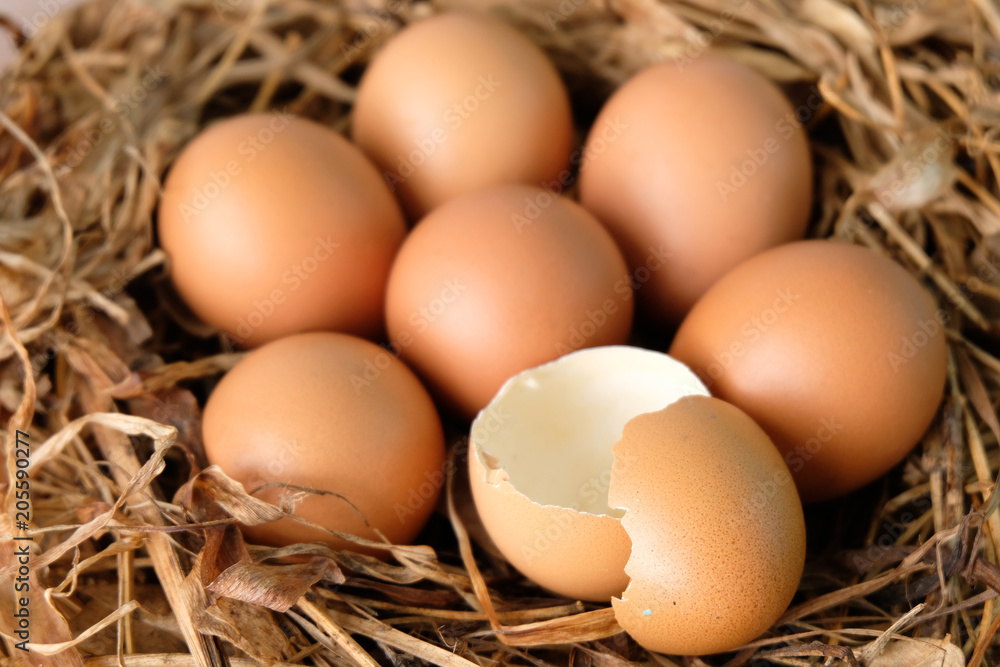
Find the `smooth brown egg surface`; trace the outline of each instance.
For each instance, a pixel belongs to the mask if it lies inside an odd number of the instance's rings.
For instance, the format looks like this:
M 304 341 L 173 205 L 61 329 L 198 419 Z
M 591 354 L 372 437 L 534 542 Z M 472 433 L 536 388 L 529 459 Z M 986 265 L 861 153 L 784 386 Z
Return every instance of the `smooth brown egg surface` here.
M 816 501 L 840 496 L 878 478 L 903 459 L 930 426 L 942 397 L 946 374 L 946 345 L 943 320 L 931 296 L 911 275 L 892 260 L 864 248 L 824 239 L 793 243 L 761 253 L 730 272 L 710 289 L 685 319 L 670 348 L 670 354 L 693 367 L 714 395 L 740 407 L 761 425 L 782 452 L 805 501 Z
M 489 187 L 447 202 L 421 221 L 403 244 L 391 272 L 386 301 L 387 323 L 391 344 L 449 405 L 469 418 L 486 405 L 507 379 L 523 370 L 551 360 L 575 349 L 626 342 L 632 325 L 633 300 L 624 260 L 607 231 L 579 205 L 532 186 Z
M 609 99 L 590 130 L 581 169 L 580 202 L 606 224 L 620 244 L 632 270 L 648 277 L 637 296 L 642 317 L 661 325 L 678 323 L 703 293 L 729 269 L 762 250 L 804 236 L 811 207 L 812 173 L 808 143 L 794 110 L 780 90 L 759 73 L 734 61 L 706 54 L 685 65 L 663 64 L 652 66 L 631 78 Z
M 558 192 L 570 179 L 568 167 L 573 138 L 573 124 L 567 92 L 554 66 L 536 45 L 505 23 L 482 14 L 456 12 L 442 14 L 415 23 L 393 38 L 375 57 L 360 82 L 353 120 L 353 139 L 375 163 L 414 220 L 455 196 L 486 186 L 509 183 L 542 184 L 554 181 Z
M 373 343 L 343 333 L 309 333 L 283 338 L 255 350 L 224 376 L 209 398 L 204 412 L 203 433 L 207 459 L 253 492 L 264 484 L 278 482 L 332 493 L 324 496 L 272 486 L 255 495 L 273 504 L 294 505 L 294 513 L 325 528 L 377 541 L 376 529 L 393 543 L 406 544 L 415 538 L 432 512 L 443 481 L 444 448 L 442 428 L 432 401 L 413 373 L 399 360 L 381 363 L 389 355 Z M 243 530 L 251 539 L 278 546 L 301 542 L 322 542 L 334 548 L 358 548 L 346 540 L 287 518 Z
M 252 347 L 282 336 L 303 331 L 332 330 L 374 337 L 381 332 L 385 286 L 392 259 L 406 232 L 401 211 L 377 171 L 355 147 L 337 133 L 311 121 L 276 113 L 240 116 L 221 121 L 198 135 L 184 150 L 169 172 L 159 210 L 159 239 L 171 262 L 171 278 L 182 298 L 200 318 L 228 333 L 237 343 Z
M 798 586 L 805 560 L 805 526 L 801 504 L 784 462 L 764 431 L 739 409 L 714 397 L 684 396 L 661 411 L 639 415 L 626 424 L 620 441 L 615 445 L 609 496 L 611 506 L 626 509 L 621 521 L 633 545 L 626 571 L 632 581 L 619 599 L 611 599 L 617 620 L 632 637 L 649 650 L 682 655 L 698 655 L 731 650 L 759 636 L 785 611 Z

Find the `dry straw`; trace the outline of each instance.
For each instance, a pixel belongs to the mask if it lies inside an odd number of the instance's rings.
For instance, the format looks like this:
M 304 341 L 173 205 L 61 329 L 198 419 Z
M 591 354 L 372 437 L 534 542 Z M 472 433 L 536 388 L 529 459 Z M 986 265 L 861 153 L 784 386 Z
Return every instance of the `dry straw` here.
M 0 620 L 8 666 L 26 657 L 13 646 L 13 484 L 15 430 L 27 431 L 32 444 L 31 665 L 138 666 L 232 664 L 627 665 L 723 664 L 976 665 L 999 664 L 1000 521 L 993 492 L 999 462 L 1000 345 L 1000 10 L 992 0 L 728 0 L 487 3 L 549 51 L 569 82 L 581 119 L 588 116 L 612 87 L 649 62 L 697 58 L 707 50 L 724 52 L 784 83 L 814 141 L 819 207 L 811 235 L 843 237 L 895 258 L 935 292 L 950 343 L 947 394 L 937 420 L 903 467 L 875 489 L 809 515 L 813 552 L 796 602 L 765 637 L 726 657 L 674 660 L 647 654 L 621 633 L 607 607 L 552 598 L 517 575 L 482 538 L 460 474 L 449 479 L 447 502 L 430 546 L 387 548 L 385 561 L 309 546 L 270 550 L 242 543 L 233 524 L 267 521 L 281 511 L 257 501 L 214 469 L 199 471 L 199 402 L 211 380 L 237 360 L 219 337 L 197 326 L 165 288 L 165 256 L 154 246 L 153 221 L 163 172 L 201 125 L 224 114 L 279 108 L 345 129 L 359 69 L 402 25 L 442 8 L 428 3 L 393 2 L 366 13 L 358 0 L 336 5 L 306 0 L 94 0 L 81 8 L 48 19 L 0 83 L 0 407 L 6 427 L 0 520 Z

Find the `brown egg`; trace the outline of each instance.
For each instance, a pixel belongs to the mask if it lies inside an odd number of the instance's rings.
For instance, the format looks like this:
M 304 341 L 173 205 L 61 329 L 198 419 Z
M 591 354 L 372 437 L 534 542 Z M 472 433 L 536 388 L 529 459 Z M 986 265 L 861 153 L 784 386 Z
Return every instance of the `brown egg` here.
M 283 338 L 255 350 L 224 376 L 211 395 L 204 410 L 203 432 L 206 457 L 252 492 L 266 483 L 279 482 L 333 493 L 321 496 L 272 486 L 254 495 L 278 505 L 294 504 L 294 513 L 327 529 L 377 540 L 376 529 L 393 543 L 406 544 L 415 538 L 432 512 L 444 480 L 443 465 L 444 450 L 442 428 L 432 401 L 413 373 L 403 363 L 375 344 L 346 334 L 310 333 Z M 322 542 L 334 548 L 357 548 L 346 540 L 287 518 L 276 522 L 243 528 L 249 539 L 278 546 L 301 542 Z
M 632 544 L 621 523 L 622 511 L 608 504 L 608 488 L 613 472 L 613 447 L 627 422 L 641 413 L 660 410 L 685 395 L 708 395 L 706 388 L 687 367 L 664 354 L 624 345 L 584 349 L 514 376 L 472 423 L 470 442 L 470 485 L 477 509 L 488 534 L 513 566 L 542 586 L 568 598 L 606 602 L 623 591 L 629 581 L 624 569 Z M 660 555 L 668 559 L 670 547 Z
M 199 318 L 225 331 L 239 343 L 251 347 L 295 332 L 332 329 L 371 337 L 381 332 L 385 285 L 390 265 L 406 231 L 401 211 L 376 170 L 355 147 L 338 134 L 314 122 L 276 113 L 233 117 L 209 127 L 185 148 L 168 175 L 159 209 L 159 238 L 171 261 L 171 278 L 181 296 Z
M 624 261 L 607 230 L 579 205 L 537 188 L 516 185 L 487 188 L 447 202 L 423 219 L 403 244 L 391 272 L 386 303 L 388 328 L 393 346 L 447 403 L 469 418 L 476 414 L 510 376 L 576 349 L 625 342 L 630 332 L 633 310 L 632 293 Z
M 805 526 L 801 504 L 782 457 L 762 429 L 740 409 L 710 396 L 684 396 L 661 411 L 639 415 L 627 423 L 620 442 L 615 445 L 609 496 L 611 506 L 626 509 L 621 521 L 632 542 L 631 555 L 625 569 L 631 580 L 622 596 L 611 601 L 619 624 L 646 649 L 672 654 L 697 655 L 729 651 L 757 637 L 777 620 L 792 600 L 802 574 L 805 556 Z
M 448 199 L 485 186 L 508 183 L 549 184 L 557 193 L 570 181 L 568 166 L 573 137 L 573 124 L 567 92 L 554 67 L 540 49 L 513 28 L 484 14 L 445 13 L 413 24 L 391 40 L 375 57 L 360 82 L 353 120 L 353 139 L 375 162 L 414 220 Z
M 728 270 L 759 251 L 803 237 L 811 208 L 812 173 L 808 142 L 794 111 L 780 90 L 759 73 L 739 63 L 716 56 L 702 56 L 683 66 L 662 63 L 645 69 L 624 84 L 608 101 L 591 128 L 581 164 L 580 202 L 608 226 L 619 243 L 642 289 L 637 291 L 641 316 L 661 325 L 679 322 L 699 297 Z
M 785 245 L 755 256 L 726 275 L 702 298 L 681 325 L 669 353 L 692 367 L 715 395 L 741 408 L 762 426 L 782 452 L 805 501 L 829 499 L 858 488 L 886 473 L 906 456 L 929 426 L 941 401 L 946 375 L 946 348 L 942 317 L 931 297 L 909 273 L 890 259 L 863 248 L 820 239 Z

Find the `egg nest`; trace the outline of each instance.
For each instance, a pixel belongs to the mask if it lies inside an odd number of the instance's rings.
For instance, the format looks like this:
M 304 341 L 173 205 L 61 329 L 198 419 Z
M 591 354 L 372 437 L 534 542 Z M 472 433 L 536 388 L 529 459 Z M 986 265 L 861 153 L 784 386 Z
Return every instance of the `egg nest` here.
M 453 424 L 445 501 L 415 546 L 387 548 L 385 560 L 308 545 L 272 549 L 244 543 L 234 523 L 261 520 L 258 503 L 216 471 L 203 469 L 199 408 L 219 376 L 241 357 L 186 312 L 168 285 L 166 258 L 153 239 L 162 176 L 183 147 L 208 121 L 241 112 L 285 109 L 343 131 L 349 126 L 356 81 L 370 57 L 405 24 L 461 2 L 324 3 L 313 0 L 95 0 L 45 20 L 0 82 L 0 409 L 6 430 L 0 525 L 0 622 L 8 666 L 27 656 L 13 647 L 16 525 L 14 510 L 15 431 L 23 431 L 31 449 L 31 665 L 385 664 L 490 665 L 754 664 L 999 665 L 1000 495 L 993 493 L 1000 457 L 1000 136 L 1000 11 L 991 0 L 820 0 L 552 1 L 483 3 L 546 49 L 570 88 L 578 130 L 584 131 L 611 90 L 644 65 L 720 51 L 765 73 L 783 87 L 810 135 L 817 176 L 811 237 L 839 237 L 893 257 L 933 292 L 944 317 L 949 343 L 947 394 L 923 442 L 886 478 L 838 501 L 806 507 L 809 547 L 805 574 L 792 606 L 762 638 L 725 656 L 671 659 L 646 653 L 619 629 L 609 606 L 556 598 L 523 578 L 491 546 L 475 516 L 466 483 L 464 424 Z

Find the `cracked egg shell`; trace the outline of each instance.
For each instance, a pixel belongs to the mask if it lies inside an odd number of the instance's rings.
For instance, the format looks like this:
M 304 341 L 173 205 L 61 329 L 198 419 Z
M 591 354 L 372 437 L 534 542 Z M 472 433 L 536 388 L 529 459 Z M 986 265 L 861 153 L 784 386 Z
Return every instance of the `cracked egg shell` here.
M 624 569 L 632 545 L 619 519 L 622 513 L 608 505 L 608 486 L 612 472 L 612 449 L 627 422 L 641 413 L 659 410 L 686 395 L 709 395 L 701 381 L 685 365 L 662 353 L 626 346 L 608 346 L 582 350 L 520 373 L 506 382 L 488 406 L 479 413 L 471 428 L 469 463 L 471 490 L 483 524 L 500 551 L 517 569 L 543 587 L 568 598 L 606 602 L 623 591 L 629 582 Z
M 617 621 L 633 638 L 649 650 L 681 655 L 698 655 L 729 651 L 759 636 L 785 611 L 797 588 L 803 570 L 805 553 L 805 525 L 798 493 L 780 453 L 762 429 L 740 409 L 713 397 L 687 396 L 656 412 L 643 414 L 629 421 L 615 447 L 609 494 L 610 506 L 625 509 L 621 522 L 632 541 L 631 555 L 625 569 L 632 580 L 620 598 L 611 599 Z

